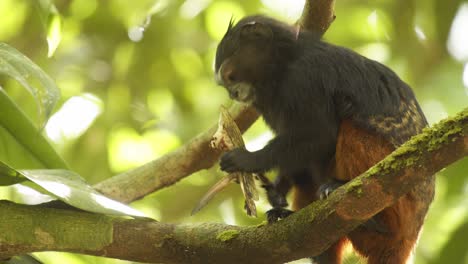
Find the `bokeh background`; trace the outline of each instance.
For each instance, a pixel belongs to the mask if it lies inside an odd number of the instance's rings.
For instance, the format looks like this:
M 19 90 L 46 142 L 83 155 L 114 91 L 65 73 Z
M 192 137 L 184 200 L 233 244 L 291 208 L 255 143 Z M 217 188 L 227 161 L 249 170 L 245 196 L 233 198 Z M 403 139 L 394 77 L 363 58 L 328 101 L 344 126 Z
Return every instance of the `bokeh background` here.
M 213 62 L 216 45 L 224 33 L 231 17 L 240 18 L 247 14 L 262 13 L 293 23 L 301 14 L 304 0 L 184 0 L 141 0 L 137 1 L 117 0 L 0 0 L 0 41 L 9 44 L 28 56 L 55 80 L 62 94 L 59 104 L 45 127 L 44 132 L 58 151 L 73 169 L 93 184 L 119 173 L 159 157 L 183 144 L 215 123 L 219 113 L 219 106 L 232 104 L 224 90 L 213 82 Z M 368 57 L 388 65 L 412 86 L 430 123 L 434 123 L 463 109 L 468 106 L 468 2 L 457 0 L 349 0 L 336 2 L 337 18 L 324 37 L 327 41 L 348 47 Z M 468 206 L 468 159 L 465 158 L 441 172 L 437 180 L 437 193 L 415 253 L 415 263 L 468 263 Z M 245 216 L 239 187 L 234 185 L 220 194 L 205 208 L 195 216 L 190 216 L 191 209 L 208 188 L 223 175 L 217 167 L 193 175 L 170 187 L 148 196 L 132 205 L 161 221 L 174 223 L 219 222 L 240 225 L 258 224 L 264 220 L 262 213 L 269 208 L 264 200 L 259 205 L 260 217 L 256 219 Z M 32 119 L 38 119 L 37 108 L 32 97 L 15 81 L 0 75 L 0 85 Z M 130 263 L 124 261 L 62 253 L 41 253 L 34 255 L 47 263 Z M 260 148 L 272 135 L 261 119 L 244 135 L 250 150 Z M 10 188 L 0 188 L 0 197 L 9 199 L 28 196 L 28 192 L 15 191 Z M 350 256 L 345 263 L 361 263 L 357 257 Z

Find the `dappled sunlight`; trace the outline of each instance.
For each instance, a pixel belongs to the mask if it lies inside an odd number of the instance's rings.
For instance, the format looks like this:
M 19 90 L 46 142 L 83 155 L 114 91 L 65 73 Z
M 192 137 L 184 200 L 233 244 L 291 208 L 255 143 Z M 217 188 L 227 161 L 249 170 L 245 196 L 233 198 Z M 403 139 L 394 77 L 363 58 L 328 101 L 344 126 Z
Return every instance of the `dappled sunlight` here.
M 131 205 L 132 207 L 146 215 L 148 217 L 150 217 L 157 220 L 160 219 L 161 219 L 162 215 L 161 210 L 158 209 L 158 205 L 157 207 L 154 203 L 155 202 L 151 203 L 152 204 L 136 201 L 138 202 L 133 202 Z
M 422 102 L 421 107 L 423 110 L 429 123 L 432 124 L 436 123 L 443 119 L 448 117 L 448 114 L 446 109 L 443 104 L 436 100 L 426 100 Z
M 73 2 L 72 0 L 70 7 L 70 11 L 73 17 L 77 19 L 85 19 L 92 15 L 93 15 L 97 8 L 98 3 L 96 2 L 99 0 L 74 0 Z
M 376 42 L 374 43 L 369 43 L 363 46 L 357 48 L 356 51 L 365 56 L 371 59 L 384 63 L 391 57 L 391 53 L 390 48 L 387 44 L 380 42 Z
M 181 6 L 179 12 L 180 16 L 185 19 L 191 19 L 195 17 L 209 5 L 212 1 L 213 0 L 186 0 Z
M 144 35 L 145 30 L 149 27 L 152 21 L 152 16 L 158 13 L 161 13 L 166 10 L 166 9 L 169 5 L 170 1 L 168 0 L 158 0 L 153 2 L 153 4 L 149 9 L 149 10 L 143 17 L 138 25 L 130 26 L 128 30 L 128 36 L 130 40 L 134 42 L 138 42 L 141 41 Z
M 143 26 L 137 26 L 129 28 L 128 32 L 128 36 L 130 40 L 134 42 L 138 42 L 142 40 L 145 29 Z
M 212 3 L 206 11 L 205 18 L 206 29 L 209 34 L 212 38 L 216 40 L 220 40 L 226 32 L 229 22 L 231 18 L 238 20 L 245 16 L 245 12 L 242 7 L 242 6 L 235 2 L 219 0 Z
M 467 31 L 468 27 L 468 3 L 465 3 L 460 6 L 454 19 L 451 27 L 447 44 L 448 49 L 450 54 L 455 58 L 460 61 L 464 60 L 468 60 L 468 35 Z
M 376 40 L 389 40 L 390 38 L 390 34 L 389 36 L 388 29 L 389 29 L 391 24 L 388 19 L 388 17 L 386 17 L 384 12 L 383 12 L 379 10 L 375 9 L 371 11 L 367 17 L 367 22 L 370 28 L 371 32 L 374 36 Z
M 273 133 L 270 131 L 265 131 L 265 132 L 254 138 L 246 142 L 246 148 L 250 151 L 256 151 L 262 149 L 273 137 Z
M 156 154 L 151 147 L 150 142 L 146 140 L 139 135 L 132 128 L 118 128 L 111 132 L 108 142 L 108 150 L 110 167 L 111 167 L 113 171 L 118 172 L 146 163 L 157 157 Z
M 377 20 L 378 18 L 376 10 L 374 10 L 368 15 L 367 20 L 367 21 L 373 28 L 377 28 L 378 24 L 377 25 Z
M 386 42 L 393 39 L 395 33 L 394 24 L 391 15 L 388 10 L 384 10 L 379 8 L 375 8 L 371 5 L 349 5 L 346 11 L 346 15 L 342 13 L 337 13 L 337 18 L 325 35 L 326 40 L 335 44 L 343 45 L 349 48 L 351 44 L 373 42 Z
M 269 9 L 274 12 L 283 16 L 287 19 L 293 21 L 297 20 L 300 16 L 302 12 L 304 6 L 305 0 L 291 0 L 287 1 L 281 0 L 261 0 L 262 4 Z
M 177 136 L 168 131 L 162 130 L 151 130 L 140 135 L 133 129 L 128 127 L 119 127 L 112 130 L 109 136 L 108 145 L 109 162 L 113 171 L 120 172 L 143 164 L 157 158 L 178 147 L 181 143 Z
M 152 113 L 156 115 L 157 119 L 166 119 L 167 117 L 171 117 L 175 107 L 174 98 L 171 92 L 167 89 L 163 88 L 159 88 L 149 92 L 147 99 L 147 104 Z
M 185 79 L 193 79 L 200 76 L 204 66 L 202 60 L 199 55 L 195 50 L 186 48 L 184 49 L 173 49 L 171 52 L 170 57 L 175 70 L 179 75 Z
M 29 9 L 27 3 L 23 1 L 11 0 L 0 0 L 0 41 L 4 41 L 16 35 L 19 31 L 19 30 L 23 25 L 26 17 L 29 12 Z M 12 8 L 16 11 L 11 12 Z
M 224 200 L 224 201 L 220 203 L 219 208 L 220 213 L 224 223 L 231 225 L 236 225 L 236 217 L 234 213 L 234 205 L 233 198 L 228 198 Z
M 20 184 L 17 184 L 13 185 L 13 191 L 17 192 L 17 194 L 19 194 L 21 202 L 27 204 L 38 204 L 47 202 L 51 201 L 55 199 L 48 195 L 41 193 L 36 190 L 35 190 L 30 187 Z
M 54 194 L 55 194 L 66 200 L 69 200 L 71 197 L 72 191 L 69 186 L 65 185 L 65 184 L 53 181 L 43 180 L 41 182 L 41 187 L 48 190 L 54 190 Z
M 101 206 L 105 208 L 114 210 L 125 213 L 130 215 L 137 216 L 145 217 L 146 215 L 141 212 L 121 203 L 115 201 L 106 197 L 101 195 L 97 195 L 93 193 L 91 193 L 91 199 L 92 199 Z
M 102 101 L 93 95 L 89 94 L 83 94 L 83 95 L 71 97 L 62 106 L 49 120 L 45 128 L 48 137 L 58 144 L 63 144 L 70 140 L 77 138 L 87 130 L 102 111 Z
M 426 41 L 427 39 L 427 37 L 423 30 L 420 26 L 416 25 L 414 28 L 415 33 L 417 37 L 420 41 Z

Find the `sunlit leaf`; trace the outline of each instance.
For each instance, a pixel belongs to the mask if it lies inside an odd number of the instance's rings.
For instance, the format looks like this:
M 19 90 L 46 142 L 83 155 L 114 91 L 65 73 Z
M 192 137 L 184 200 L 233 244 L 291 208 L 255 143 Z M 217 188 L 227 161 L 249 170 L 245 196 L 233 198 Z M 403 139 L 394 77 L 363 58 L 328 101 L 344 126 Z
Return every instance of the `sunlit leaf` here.
M 42 135 L 32 122 L 8 96 L 0 87 L 0 138 L 2 144 L 0 150 L 0 159 L 17 168 L 67 168 L 65 161 L 61 158 L 50 144 Z
M 23 181 L 27 179 L 21 175 L 21 174 L 1 161 L 0 162 L 0 186 L 6 186 L 18 183 Z
M 62 19 L 56 7 L 51 0 L 40 0 L 37 2 L 40 8 L 39 9 L 39 13 L 42 19 L 43 24 L 47 31 L 48 55 L 48 57 L 52 57 L 55 51 L 60 43 L 62 35 Z
M 48 57 L 52 57 L 57 48 L 60 43 L 62 36 L 62 19 L 56 7 L 53 2 L 54 1 L 48 0 L 40 0 L 37 2 L 40 8 L 39 13 L 41 16 L 44 25 L 47 31 L 48 55 Z
M 32 94 L 38 103 L 40 121 L 41 127 L 50 115 L 54 107 L 60 96 L 59 90 L 52 79 L 47 74 L 28 58 L 12 47 L 4 43 L 0 43 L 0 72 L 13 78 L 17 81 Z
M 27 183 L 24 184 L 36 190 L 50 195 L 72 206 L 86 211 L 105 214 L 120 215 L 145 216 L 144 214 L 128 206 L 104 196 L 96 191 L 80 176 L 72 171 L 59 169 L 49 170 L 15 170 L 4 163 L 0 161 L 0 177 L 7 179 L 11 181 L 17 179 L 17 181 L 28 179 L 35 184 Z
M 61 40 L 62 20 L 59 14 L 54 14 L 49 18 L 48 27 L 47 39 L 48 47 L 48 57 L 52 57 L 57 48 L 60 43 Z

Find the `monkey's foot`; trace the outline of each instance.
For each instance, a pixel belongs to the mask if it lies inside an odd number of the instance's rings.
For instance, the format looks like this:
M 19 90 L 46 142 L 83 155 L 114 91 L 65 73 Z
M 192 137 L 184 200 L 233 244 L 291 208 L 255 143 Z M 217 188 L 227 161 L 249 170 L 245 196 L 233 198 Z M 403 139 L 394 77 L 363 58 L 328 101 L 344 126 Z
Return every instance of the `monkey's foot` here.
M 267 216 L 268 223 L 271 224 L 278 221 L 278 220 L 283 219 L 287 217 L 293 213 L 293 211 L 280 207 L 275 207 L 266 212 Z
M 318 190 L 318 194 L 321 200 L 322 199 L 326 199 L 332 192 L 346 183 L 347 182 L 336 180 L 337 179 L 332 179 L 331 181 L 320 186 Z

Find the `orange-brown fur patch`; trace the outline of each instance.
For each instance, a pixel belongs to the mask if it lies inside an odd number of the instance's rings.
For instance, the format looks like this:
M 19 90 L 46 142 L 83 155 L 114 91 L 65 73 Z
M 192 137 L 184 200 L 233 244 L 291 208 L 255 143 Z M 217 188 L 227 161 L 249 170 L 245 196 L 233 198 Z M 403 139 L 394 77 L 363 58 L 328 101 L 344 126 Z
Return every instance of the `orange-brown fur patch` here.
M 382 137 L 371 133 L 357 127 L 350 121 L 345 120 L 341 124 L 337 141 L 335 158 L 336 162 L 336 177 L 338 180 L 349 181 L 363 173 L 369 168 L 384 158 L 394 150 L 394 147 Z
M 340 264 L 344 241 L 349 240 L 357 252 L 368 259 L 368 264 L 379 264 L 383 263 L 402 264 L 406 262 L 417 239 L 418 233 L 422 225 L 422 221 L 418 212 L 417 204 L 411 192 L 401 198 L 392 206 L 385 209 L 374 217 L 375 221 L 386 228 L 387 233 L 381 233 L 362 227 L 357 228 L 332 246 L 318 258 L 319 263 Z M 357 126 L 349 120 L 345 120 L 341 124 L 337 141 L 335 160 L 335 167 L 331 176 L 343 181 L 350 181 L 384 158 L 394 150 L 393 145 L 382 137 L 365 130 Z M 315 192 L 317 186 L 295 186 L 295 190 L 293 206 L 294 210 L 300 209 L 316 199 Z
M 383 234 L 363 227 L 359 227 L 348 235 L 348 237 L 356 251 L 368 258 L 368 264 L 387 263 L 398 264 L 406 262 L 416 241 L 421 224 L 415 217 L 416 206 L 410 194 L 407 194 L 401 198 L 392 206 L 384 210 L 375 216 L 375 221 L 385 227 L 388 233 Z M 373 134 L 358 127 L 350 121 L 345 121 L 341 123 L 336 150 L 336 177 L 341 180 L 351 180 L 361 174 L 391 153 L 394 149 L 391 143 L 387 141 L 381 136 Z

